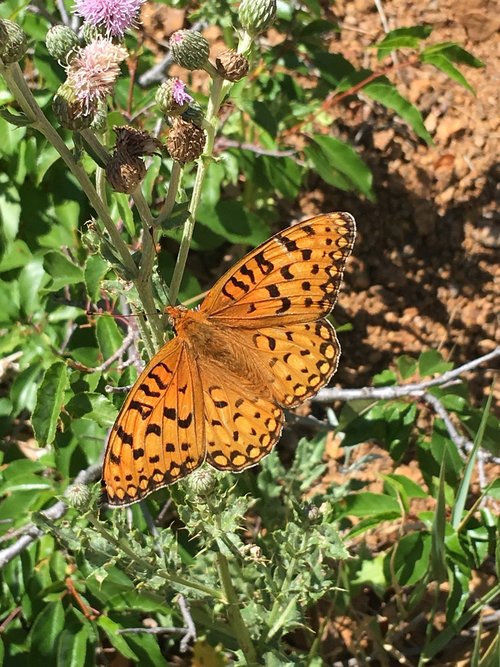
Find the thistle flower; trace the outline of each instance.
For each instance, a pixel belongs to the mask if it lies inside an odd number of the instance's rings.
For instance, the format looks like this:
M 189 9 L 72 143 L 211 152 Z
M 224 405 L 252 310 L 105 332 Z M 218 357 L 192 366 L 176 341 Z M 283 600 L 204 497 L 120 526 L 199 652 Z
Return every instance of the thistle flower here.
M 189 104 L 194 99 L 186 92 L 184 82 L 177 78 L 169 78 L 161 84 L 155 96 L 155 100 L 163 113 L 171 116 L 175 116 L 181 114 L 187 109 Z
M 119 63 L 124 60 L 128 54 L 125 48 L 114 44 L 109 39 L 97 39 L 76 53 L 72 59 L 67 71 L 67 78 L 75 92 L 76 97 L 80 100 L 86 109 L 96 108 L 98 102 L 103 100 L 112 92 L 114 84 L 120 72 Z
M 145 0 L 76 0 L 76 13 L 83 17 L 85 21 L 97 26 L 103 27 L 108 35 L 123 37 L 125 31 L 133 26 L 139 10 Z

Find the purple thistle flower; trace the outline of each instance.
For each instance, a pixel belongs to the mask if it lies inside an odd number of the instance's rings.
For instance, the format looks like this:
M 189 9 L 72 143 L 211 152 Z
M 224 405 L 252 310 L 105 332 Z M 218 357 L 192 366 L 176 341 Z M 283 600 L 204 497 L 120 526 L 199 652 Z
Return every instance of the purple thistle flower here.
M 76 13 L 83 17 L 85 20 L 94 25 L 103 27 L 108 35 L 122 37 L 127 29 L 133 26 L 137 14 L 141 6 L 145 0 L 75 0 L 75 5 Z
M 67 79 L 73 90 L 77 99 L 81 101 L 88 112 L 96 107 L 98 102 L 104 100 L 108 94 L 111 94 L 115 82 L 120 73 L 119 63 L 126 59 L 128 53 L 124 47 L 114 44 L 109 39 L 97 39 L 75 53 L 67 69 Z
M 174 100 L 178 105 L 183 106 L 184 104 L 192 102 L 193 100 L 192 96 L 187 93 L 185 89 L 185 85 L 183 81 L 177 78 L 173 79 L 172 96 Z

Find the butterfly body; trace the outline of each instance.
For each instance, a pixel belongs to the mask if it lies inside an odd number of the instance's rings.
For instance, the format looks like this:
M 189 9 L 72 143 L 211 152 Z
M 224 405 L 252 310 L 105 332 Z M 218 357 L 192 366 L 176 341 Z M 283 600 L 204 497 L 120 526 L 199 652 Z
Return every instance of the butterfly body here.
M 220 470 L 240 471 L 259 462 L 269 452 L 280 437 L 284 421 L 283 408 L 295 407 L 318 392 L 328 381 L 337 368 L 340 348 L 333 326 L 325 319 L 335 304 L 346 259 L 351 252 L 355 233 L 354 219 L 348 213 L 333 213 L 315 217 L 277 234 L 246 256 L 217 281 L 198 310 L 169 306 L 166 310 L 176 335 L 159 350 L 140 375 L 125 402 L 111 431 L 104 462 L 103 477 L 109 505 L 126 505 L 141 499 L 153 491 L 186 476 L 205 461 Z

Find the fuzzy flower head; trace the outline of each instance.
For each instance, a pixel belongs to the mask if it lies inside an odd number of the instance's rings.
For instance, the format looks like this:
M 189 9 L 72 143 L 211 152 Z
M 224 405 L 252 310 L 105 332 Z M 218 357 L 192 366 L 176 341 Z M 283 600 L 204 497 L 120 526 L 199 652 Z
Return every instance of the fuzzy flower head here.
M 76 0 L 75 5 L 76 13 L 83 17 L 85 21 L 97 26 L 104 28 L 108 35 L 122 37 L 126 31 L 133 26 L 138 12 L 145 0 Z
M 116 45 L 107 39 L 97 39 L 77 52 L 72 59 L 67 71 L 67 79 L 74 91 L 77 99 L 81 101 L 84 107 L 88 111 L 97 107 L 98 102 L 105 100 L 106 96 L 111 93 L 115 82 L 120 73 L 119 63 L 126 59 L 128 52 L 122 46 Z
M 174 100 L 177 104 L 181 106 L 185 104 L 188 104 L 193 101 L 193 97 L 186 92 L 186 87 L 183 81 L 176 77 L 173 82 L 172 89 L 172 96 Z

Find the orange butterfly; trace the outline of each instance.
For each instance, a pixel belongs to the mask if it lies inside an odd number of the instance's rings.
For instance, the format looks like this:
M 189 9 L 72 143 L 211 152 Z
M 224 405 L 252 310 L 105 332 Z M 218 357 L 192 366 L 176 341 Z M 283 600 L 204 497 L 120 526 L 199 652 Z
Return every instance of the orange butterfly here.
M 336 301 L 346 260 L 352 249 L 355 236 L 355 220 L 349 213 L 331 213 L 314 217 L 277 234 L 248 254 L 215 283 L 198 310 L 189 310 L 182 306 L 166 308 L 177 336 L 162 347 L 145 368 L 130 392 L 111 431 L 104 459 L 103 480 L 109 506 L 127 505 L 142 499 L 152 492 L 185 477 L 206 461 L 218 470 L 241 471 L 257 463 L 270 452 L 280 436 L 284 421 L 283 409 L 296 406 L 317 393 L 337 369 L 340 348 L 334 329 L 326 319 Z

